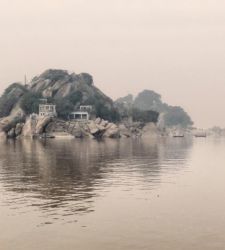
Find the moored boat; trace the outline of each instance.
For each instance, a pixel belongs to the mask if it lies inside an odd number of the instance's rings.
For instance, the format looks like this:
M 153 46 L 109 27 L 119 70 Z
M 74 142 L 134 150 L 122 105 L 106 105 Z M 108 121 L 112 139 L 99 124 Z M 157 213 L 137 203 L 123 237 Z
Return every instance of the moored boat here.
M 176 131 L 171 135 L 175 138 L 183 138 L 184 137 L 184 133 L 180 131 Z
M 202 130 L 199 130 L 195 132 L 194 135 L 196 137 L 203 137 L 203 138 L 207 137 L 207 135 L 206 131 Z
M 43 134 L 38 138 L 43 139 L 53 139 L 56 137 L 54 135 L 48 134 Z

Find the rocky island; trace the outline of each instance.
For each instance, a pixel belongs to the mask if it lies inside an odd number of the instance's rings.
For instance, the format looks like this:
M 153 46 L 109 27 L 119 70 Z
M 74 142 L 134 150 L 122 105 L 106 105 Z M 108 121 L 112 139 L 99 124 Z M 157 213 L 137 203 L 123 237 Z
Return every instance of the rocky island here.
M 141 93 L 134 100 L 132 95 L 114 101 L 95 86 L 93 80 L 92 76 L 86 73 L 77 74 L 73 73 L 71 74 L 64 70 L 56 70 L 50 69 L 35 77 L 27 84 L 15 83 L 11 84 L 5 91 L 0 99 L 0 132 L 2 136 L 9 138 L 29 137 L 32 138 L 49 135 L 56 136 L 72 136 L 78 138 L 86 137 L 97 138 L 103 138 L 107 137 L 112 138 L 157 135 L 164 126 L 187 126 L 192 124 L 191 119 L 182 108 L 170 106 L 161 102 L 161 96 L 154 92 L 146 90 Z

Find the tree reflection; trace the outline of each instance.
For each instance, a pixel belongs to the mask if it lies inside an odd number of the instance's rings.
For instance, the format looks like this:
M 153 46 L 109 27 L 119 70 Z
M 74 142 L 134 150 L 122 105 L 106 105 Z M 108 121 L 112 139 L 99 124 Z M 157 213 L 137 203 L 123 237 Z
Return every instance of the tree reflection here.
M 120 140 L 107 140 L 103 141 L 89 140 L 50 140 L 46 141 L 36 140 L 33 141 L 29 140 L 7 141 L 1 144 L 0 159 L 0 184 L 3 186 L 5 195 L 7 195 L 6 206 L 23 206 L 36 208 L 42 211 L 45 216 L 61 217 L 90 212 L 94 210 L 94 202 L 98 196 L 104 195 L 108 187 L 115 185 L 120 186 L 133 186 L 134 184 L 141 183 L 141 187 L 147 188 L 160 183 L 160 178 L 164 165 L 167 163 L 167 171 L 181 168 L 184 163 L 192 144 L 190 140 L 153 139 L 149 140 L 135 139 L 122 139 Z M 177 167 L 175 163 L 179 163 Z M 168 167 L 171 163 L 171 168 Z

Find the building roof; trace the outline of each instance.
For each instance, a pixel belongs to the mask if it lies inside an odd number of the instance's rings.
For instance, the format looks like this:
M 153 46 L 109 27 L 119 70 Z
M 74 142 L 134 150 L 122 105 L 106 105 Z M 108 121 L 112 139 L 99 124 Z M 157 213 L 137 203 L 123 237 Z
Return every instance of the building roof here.
M 86 111 L 73 111 L 75 112 L 71 112 L 70 114 L 90 114 Z

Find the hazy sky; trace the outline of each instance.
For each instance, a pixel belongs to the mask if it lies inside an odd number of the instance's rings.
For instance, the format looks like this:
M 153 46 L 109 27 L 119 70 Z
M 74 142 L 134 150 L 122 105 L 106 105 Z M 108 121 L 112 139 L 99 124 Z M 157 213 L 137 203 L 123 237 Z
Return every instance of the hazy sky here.
M 161 94 L 164 100 L 170 104 L 183 106 L 191 115 L 197 126 L 211 126 L 216 125 L 225 126 L 225 114 L 223 109 L 225 105 L 225 0 L 219 0 L 9 0 L 0 0 L 0 93 L 10 83 L 17 81 L 22 81 L 25 73 L 30 78 L 49 68 L 58 68 L 67 69 L 76 73 L 87 72 L 93 75 L 95 83 L 99 88 L 114 99 L 129 93 L 135 94 L 144 89 L 151 89 Z

